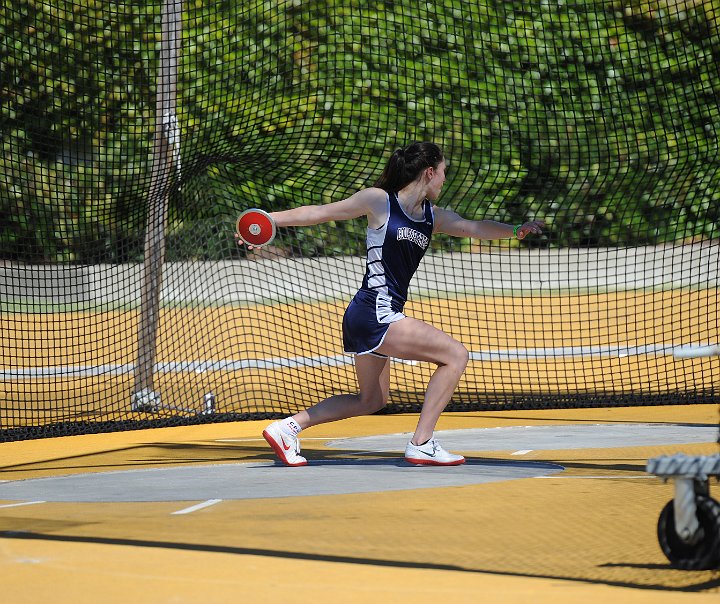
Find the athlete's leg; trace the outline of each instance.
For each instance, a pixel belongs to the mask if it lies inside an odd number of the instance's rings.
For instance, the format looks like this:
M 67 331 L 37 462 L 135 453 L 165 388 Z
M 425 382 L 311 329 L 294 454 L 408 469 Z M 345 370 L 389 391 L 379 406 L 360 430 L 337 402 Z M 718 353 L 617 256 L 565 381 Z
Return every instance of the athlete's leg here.
M 464 345 L 433 326 L 411 317 L 407 317 L 391 324 L 383 342 L 377 351 L 392 357 L 412 360 L 427 361 L 437 364 L 437 368 L 429 381 L 417 427 L 411 442 L 416 445 L 424 443 L 431 438 L 440 415 L 452 396 L 467 365 L 469 354 Z
M 295 414 L 292 418 L 302 428 L 347 418 L 374 413 L 385 406 L 387 402 L 389 391 L 390 359 L 367 354 L 355 356 L 355 366 L 359 390 L 358 394 L 345 394 L 332 396 L 299 413 Z

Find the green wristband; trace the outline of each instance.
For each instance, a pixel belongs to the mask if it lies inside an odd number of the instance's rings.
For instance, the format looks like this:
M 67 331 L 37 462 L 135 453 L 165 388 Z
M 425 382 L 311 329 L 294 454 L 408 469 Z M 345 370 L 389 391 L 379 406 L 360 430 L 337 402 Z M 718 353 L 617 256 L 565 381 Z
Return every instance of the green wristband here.
M 520 224 L 513 227 L 513 235 L 516 239 L 517 237 L 517 235 L 518 229 L 522 227 L 524 225 Z

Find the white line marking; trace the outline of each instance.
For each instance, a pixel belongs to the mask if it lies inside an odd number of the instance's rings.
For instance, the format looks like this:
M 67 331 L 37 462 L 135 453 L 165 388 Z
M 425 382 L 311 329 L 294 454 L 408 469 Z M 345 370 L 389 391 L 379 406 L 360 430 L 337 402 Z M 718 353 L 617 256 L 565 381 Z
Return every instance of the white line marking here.
M 298 439 L 301 440 L 318 440 L 323 441 L 336 440 L 336 438 L 341 439 L 348 439 L 353 437 L 342 436 L 340 437 L 311 437 L 299 436 Z
M 510 454 L 513 455 L 524 455 L 528 453 L 532 452 L 532 450 L 519 450 L 512 453 Z
M 261 442 L 259 441 L 265 442 L 263 438 L 226 438 L 224 439 L 214 439 L 214 442 Z
M 264 438 L 228 438 L 226 439 L 215 439 L 215 442 L 265 442 Z M 348 439 L 353 437 L 339 436 L 341 437 L 307 437 L 301 436 L 298 440 L 305 441 L 311 441 L 313 440 L 326 441 L 342 439 Z
M 6 504 L 0 505 L 0 508 L 10 508 L 30 505 L 41 504 L 46 503 L 46 501 L 31 501 L 29 502 L 23 502 L 11 504 Z
M 216 371 L 270 370 L 302 367 L 311 368 L 349 365 L 353 363 L 352 357 L 348 355 L 326 356 L 276 357 L 264 359 L 236 359 L 173 361 L 159 363 L 154 366 L 154 371 L 158 373 L 202 373 Z M 612 346 L 568 346 L 562 347 L 472 351 L 469 358 L 474 361 L 494 361 L 574 357 L 624 357 L 636 355 L 671 355 L 683 345 L 672 343 L 666 344 L 650 344 L 635 346 L 622 345 Z M 135 369 L 135 364 L 106 364 L 97 366 L 87 365 L 0 369 L 0 380 L 15 380 L 39 378 L 78 377 L 89 377 L 101 375 L 123 375 L 133 373 Z
M 547 348 L 514 349 L 471 352 L 470 359 L 477 361 L 517 360 L 539 358 L 590 357 L 596 356 L 603 357 L 618 357 L 623 358 L 633 355 L 672 355 L 677 346 L 672 344 L 648 344 L 636 346 L 619 345 L 615 346 L 568 346 Z
M 203 502 L 178 511 L 172 512 L 172 515 L 178 515 L 189 514 L 204 508 L 220 503 L 223 499 L 211 499 Z

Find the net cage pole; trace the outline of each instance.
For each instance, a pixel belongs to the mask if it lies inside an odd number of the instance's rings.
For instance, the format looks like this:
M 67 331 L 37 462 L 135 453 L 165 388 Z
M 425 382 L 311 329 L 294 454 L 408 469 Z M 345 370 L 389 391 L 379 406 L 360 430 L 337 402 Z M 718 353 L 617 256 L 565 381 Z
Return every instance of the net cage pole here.
M 132 400 L 132 411 L 147 411 L 156 409 L 160 403 L 160 395 L 154 389 L 154 369 L 156 353 L 163 266 L 165 258 L 166 242 L 167 211 L 173 168 L 179 173 L 179 130 L 176 114 L 176 97 L 178 66 L 178 52 L 181 35 L 182 0 L 165 0 L 162 11 L 162 35 L 157 77 L 156 113 L 151 176 L 144 248 L 144 261 L 137 341 L 137 359 Z

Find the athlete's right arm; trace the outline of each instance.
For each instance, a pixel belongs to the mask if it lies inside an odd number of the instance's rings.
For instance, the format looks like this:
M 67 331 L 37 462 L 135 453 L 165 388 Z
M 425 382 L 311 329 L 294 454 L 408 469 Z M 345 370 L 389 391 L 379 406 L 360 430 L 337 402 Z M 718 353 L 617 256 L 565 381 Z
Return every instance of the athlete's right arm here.
M 333 221 L 349 220 L 363 216 L 367 216 L 370 223 L 376 222 L 387 213 L 386 194 L 382 189 L 371 187 L 359 191 L 347 198 L 339 201 L 321 205 L 310 205 L 269 213 L 278 227 L 297 226 L 308 226 Z M 384 222 L 384 217 L 380 223 Z

